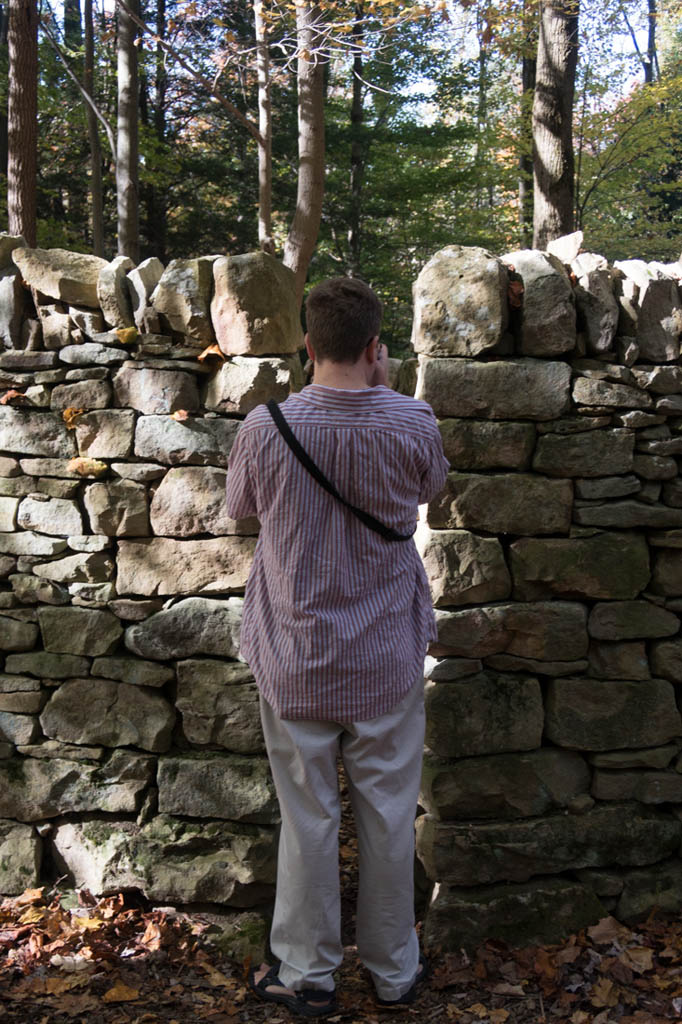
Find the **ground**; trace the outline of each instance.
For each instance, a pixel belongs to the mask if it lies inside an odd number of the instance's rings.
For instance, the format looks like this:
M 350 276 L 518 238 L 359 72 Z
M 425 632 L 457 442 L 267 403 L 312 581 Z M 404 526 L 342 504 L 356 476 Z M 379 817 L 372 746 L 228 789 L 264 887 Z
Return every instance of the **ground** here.
M 44 887 L 4 901 L 0 909 L 0 1022 L 31 1024 L 288 1024 L 292 1019 L 285 1008 L 255 999 L 245 981 L 250 964 L 230 962 L 206 940 L 206 925 L 199 915 L 174 915 L 148 907 L 139 897 L 119 895 L 97 900 L 82 891 L 78 900 Z M 329 1019 L 335 1024 L 538 1024 L 682 1024 L 682 921 L 676 916 L 653 913 L 647 921 L 629 928 L 610 917 L 559 945 L 512 950 L 498 942 L 488 942 L 471 953 L 432 954 L 432 974 L 412 1007 L 387 1011 L 375 1005 L 371 983 L 352 946 L 356 877 L 355 840 L 350 816 L 344 812 L 341 840 L 341 862 L 345 959 L 338 976 L 339 1012 Z

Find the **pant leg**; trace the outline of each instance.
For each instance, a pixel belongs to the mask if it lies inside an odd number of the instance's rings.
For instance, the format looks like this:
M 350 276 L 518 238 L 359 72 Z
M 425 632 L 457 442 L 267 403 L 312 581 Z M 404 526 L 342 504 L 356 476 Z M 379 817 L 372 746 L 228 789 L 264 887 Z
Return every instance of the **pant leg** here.
M 414 824 L 420 785 L 424 735 L 423 685 L 421 680 L 397 707 L 379 718 L 346 725 L 341 747 L 358 834 L 359 884 L 356 926 L 358 954 L 370 972 L 379 998 L 397 999 L 410 989 L 417 975 L 420 949 L 414 926 Z
M 334 990 L 333 972 L 344 958 L 340 934 L 340 892 L 338 850 L 338 832 L 341 812 L 336 760 L 342 726 L 329 722 L 281 719 L 267 702 L 261 697 L 261 717 L 267 750 L 279 802 L 282 820 L 279 846 L 275 908 L 271 936 L 271 949 L 282 964 L 278 973 L 283 985 L 298 990 L 304 988 Z

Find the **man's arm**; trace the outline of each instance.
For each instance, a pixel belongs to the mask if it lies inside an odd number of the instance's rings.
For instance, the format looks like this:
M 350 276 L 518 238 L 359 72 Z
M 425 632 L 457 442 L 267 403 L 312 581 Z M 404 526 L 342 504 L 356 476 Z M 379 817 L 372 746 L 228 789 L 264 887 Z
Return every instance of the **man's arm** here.
M 257 502 L 253 482 L 248 435 L 242 426 L 237 435 L 229 457 L 226 485 L 226 502 L 228 515 L 234 520 L 250 516 L 257 515 Z
M 423 504 L 433 499 L 444 486 L 450 466 L 444 455 L 441 435 L 437 425 L 436 416 L 431 413 L 432 423 L 427 444 L 426 465 L 422 474 L 419 503 Z

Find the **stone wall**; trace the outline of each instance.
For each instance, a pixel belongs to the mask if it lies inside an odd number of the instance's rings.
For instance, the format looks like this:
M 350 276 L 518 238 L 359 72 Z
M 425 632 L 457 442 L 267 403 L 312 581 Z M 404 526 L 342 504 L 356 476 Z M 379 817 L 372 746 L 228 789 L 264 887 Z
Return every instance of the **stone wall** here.
M 415 287 L 414 347 L 419 354 L 417 393 L 437 412 L 452 470 L 443 494 L 424 511 L 417 535 L 439 619 L 439 641 L 427 660 L 428 745 L 418 840 L 420 857 L 433 888 L 425 924 L 426 943 L 456 948 L 490 934 L 516 941 L 555 937 L 611 911 L 626 917 L 681 904 L 682 724 L 674 690 L 682 681 L 682 493 L 677 458 L 682 452 L 679 267 L 629 262 L 611 267 L 567 238 L 552 255 L 524 251 L 498 259 L 479 249 L 449 247 L 429 261 Z M 256 404 L 302 386 L 300 328 L 289 273 L 264 254 L 142 264 L 26 248 L 21 240 L 0 235 L 0 891 L 12 893 L 56 875 L 100 893 L 135 888 L 156 902 L 219 907 L 246 937 L 273 894 L 277 809 L 260 735 L 255 684 L 239 655 L 240 608 L 258 523 L 229 521 L 222 504 L 226 461 L 239 421 Z
M 419 544 L 431 582 L 440 637 L 427 662 L 427 751 L 422 802 L 427 813 L 418 819 L 418 853 L 435 887 L 425 923 L 426 942 L 454 948 L 491 934 L 514 942 L 557 938 L 609 912 L 625 918 L 682 905 L 682 743 L 677 691 L 682 681 L 682 491 L 678 460 L 682 452 L 682 370 L 680 352 L 682 263 L 665 267 L 633 260 L 610 267 L 600 256 L 579 252 L 580 235 L 554 243 L 554 253 L 516 252 L 498 259 L 482 250 L 448 247 L 433 257 L 416 282 L 413 344 L 419 355 L 418 396 L 431 404 L 439 418 L 451 471 L 444 492 L 430 504 L 419 527 Z

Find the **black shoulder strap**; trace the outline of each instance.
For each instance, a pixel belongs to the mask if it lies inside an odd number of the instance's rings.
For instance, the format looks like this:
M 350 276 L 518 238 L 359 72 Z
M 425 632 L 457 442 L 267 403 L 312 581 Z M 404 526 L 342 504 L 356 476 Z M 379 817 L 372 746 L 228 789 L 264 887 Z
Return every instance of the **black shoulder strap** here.
M 401 535 L 366 512 L 354 506 L 342 497 L 332 483 L 328 480 L 296 439 L 276 401 L 272 398 L 266 405 L 279 431 L 295 456 L 319 484 L 370 529 L 378 533 L 387 541 L 402 542 L 410 540 L 414 534 Z

